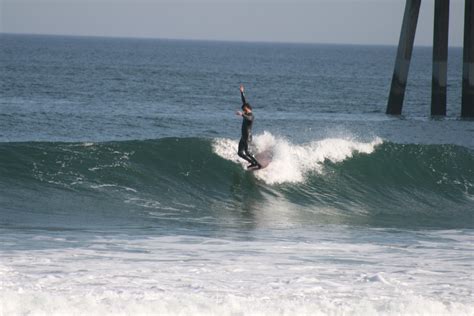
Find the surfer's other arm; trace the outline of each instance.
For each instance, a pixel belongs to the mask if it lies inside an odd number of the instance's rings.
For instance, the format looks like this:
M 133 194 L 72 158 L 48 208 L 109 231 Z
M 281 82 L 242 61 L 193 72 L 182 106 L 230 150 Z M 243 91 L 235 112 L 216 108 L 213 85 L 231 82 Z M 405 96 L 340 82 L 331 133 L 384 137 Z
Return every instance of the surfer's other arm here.
M 241 116 L 246 120 L 251 121 L 253 121 L 253 115 L 251 114 L 245 114 L 247 113 L 240 111 L 238 111 L 237 110 L 236 115 Z

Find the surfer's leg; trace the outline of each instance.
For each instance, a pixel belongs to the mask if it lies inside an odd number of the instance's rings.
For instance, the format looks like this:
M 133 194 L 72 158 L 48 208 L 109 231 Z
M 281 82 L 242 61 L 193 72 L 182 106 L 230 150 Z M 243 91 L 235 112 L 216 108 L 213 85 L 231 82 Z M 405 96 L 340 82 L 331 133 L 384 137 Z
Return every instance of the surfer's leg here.
M 245 153 L 249 160 L 247 161 L 251 162 L 251 164 L 256 166 L 259 165 L 257 161 L 253 155 L 247 150 L 246 149 Z
M 252 159 L 247 156 L 248 147 L 248 143 L 243 139 L 241 139 L 239 143 L 238 151 L 238 155 L 243 159 L 252 164 L 254 164 L 253 163 Z
M 256 159 L 251 153 L 248 148 L 248 143 L 246 143 L 246 146 L 244 148 L 244 152 L 247 157 L 249 162 L 251 163 L 251 167 L 252 167 L 256 166 L 260 168 L 261 166 Z

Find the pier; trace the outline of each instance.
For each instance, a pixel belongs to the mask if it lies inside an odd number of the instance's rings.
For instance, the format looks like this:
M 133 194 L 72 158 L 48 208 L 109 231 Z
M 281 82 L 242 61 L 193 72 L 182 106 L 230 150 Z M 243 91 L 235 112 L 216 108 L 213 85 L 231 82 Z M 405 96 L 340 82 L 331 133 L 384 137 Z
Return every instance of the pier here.
M 450 0 L 435 0 L 434 16 L 432 82 L 431 103 L 431 116 L 446 116 L 447 73 L 448 65 L 447 61 L 448 53 L 449 15 Z M 386 113 L 393 115 L 401 115 L 407 82 L 421 2 L 421 0 L 407 0 L 403 18 L 399 42 Z M 474 0 L 465 0 L 464 36 L 463 49 L 462 101 L 461 118 L 474 118 Z

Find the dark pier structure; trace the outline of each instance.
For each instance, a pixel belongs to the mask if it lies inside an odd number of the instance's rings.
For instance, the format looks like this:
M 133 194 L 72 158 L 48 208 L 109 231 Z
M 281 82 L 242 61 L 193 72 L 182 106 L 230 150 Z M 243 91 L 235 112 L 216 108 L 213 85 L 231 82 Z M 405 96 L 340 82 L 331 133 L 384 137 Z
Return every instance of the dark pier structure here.
M 446 116 L 447 69 L 448 45 L 449 13 L 449 8 L 450 0 L 435 0 L 434 21 L 433 54 L 431 109 L 431 116 Z M 421 1 L 422 0 L 407 0 L 402 25 L 395 65 L 387 107 L 386 114 L 401 115 L 407 81 Z M 474 0 L 465 0 L 464 36 L 462 90 L 462 104 L 461 117 L 466 118 L 474 118 Z

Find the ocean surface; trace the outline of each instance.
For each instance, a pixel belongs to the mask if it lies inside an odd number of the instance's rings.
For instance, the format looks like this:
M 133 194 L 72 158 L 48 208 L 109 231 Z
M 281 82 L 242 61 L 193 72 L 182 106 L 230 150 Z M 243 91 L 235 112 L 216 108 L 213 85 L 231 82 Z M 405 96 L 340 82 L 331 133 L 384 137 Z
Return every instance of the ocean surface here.
M 18 35 L 0 34 L 0 315 L 474 315 L 474 120 L 460 120 L 462 49 L 449 49 L 448 114 L 446 118 L 430 118 L 431 48 L 415 47 L 403 116 L 386 116 L 385 110 L 397 47 L 369 46 L 250 43 Z M 244 84 L 255 114 L 253 152 L 272 151 L 273 162 L 263 170 L 249 172 L 236 154 L 242 120 L 234 114 L 240 107 L 239 84 Z

